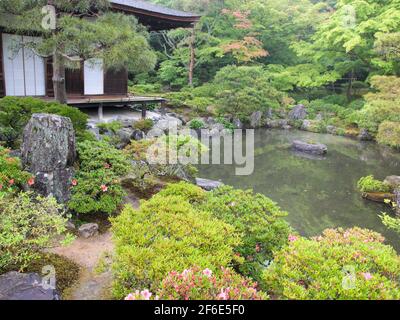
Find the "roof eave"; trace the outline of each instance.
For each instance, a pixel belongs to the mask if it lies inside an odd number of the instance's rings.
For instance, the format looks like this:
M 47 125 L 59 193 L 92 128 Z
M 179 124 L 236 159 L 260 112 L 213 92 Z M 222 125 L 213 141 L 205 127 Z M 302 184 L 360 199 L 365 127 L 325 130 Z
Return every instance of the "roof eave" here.
M 161 19 L 166 20 L 178 22 L 194 23 L 198 22 L 201 17 L 200 15 L 192 16 L 178 16 L 165 14 L 142 9 L 135 8 L 133 7 L 120 4 L 112 3 L 111 6 L 114 10 L 122 11 L 127 13 L 134 14 L 139 14 Z

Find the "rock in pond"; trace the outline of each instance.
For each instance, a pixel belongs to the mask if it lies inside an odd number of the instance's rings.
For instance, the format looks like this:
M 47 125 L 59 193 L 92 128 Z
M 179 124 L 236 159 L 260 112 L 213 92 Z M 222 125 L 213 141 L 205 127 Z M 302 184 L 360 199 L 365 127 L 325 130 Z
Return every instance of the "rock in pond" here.
M 297 105 L 290 111 L 290 112 L 288 116 L 290 120 L 304 120 L 307 116 L 307 111 L 305 106 L 301 104 Z
M 23 274 L 16 272 L 10 272 L 0 276 L 0 300 L 25 300 L 23 301 L 32 300 L 36 301 L 41 300 L 60 300 L 60 297 L 56 289 L 49 288 L 43 284 L 42 278 L 38 274 L 34 273 Z
M 211 191 L 222 186 L 223 184 L 222 182 L 218 181 L 211 180 L 199 178 L 196 178 L 196 185 L 207 191 Z
M 389 184 L 391 188 L 395 189 L 399 187 L 400 187 L 400 176 L 389 176 L 385 178 L 384 183 Z
M 367 129 L 361 129 L 359 135 L 358 134 L 358 139 L 361 141 L 372 141 L 373 139 L 372 135 L 371 135 Z
M 251 128 L 258 128 L 262 126 L 262 121 L 263 113 L 261 111 L 257 111 L 252 114 L 250 118 L 250 122 Z
M 381 203 L 385 203 L 386 200 L 395 201 L 395 195 L 391 193 L 375 192 L 370 192 L 366 193 L 363 193 L 363 198 L 367 199 L 368 200 Z
M 327 153 L 328 149 L 326 145 L 318 143 L 307 143 L 303 141 L 298 140 L 294 140 L 296 141 L 293 141 L 292 147 L 294 150 L 306 153 L 321 155 L 325 155 Z
M 92 223 L 88 223 L 90 224 L 85 224 L 81 226 L 78 230 L 80 236 L 86 239 L 99 235 L 98 234 L 99 227 L 98 224 Z
M 395 196 L 395 202 L 397 206 L 396 206 L 395 210 L 397 215 L 400 216 L 400 186 L 397 188 L 396 188 L 394 192 Z
M 45 196 L 53 195 L 61 204 L 67 202 L 70 197 L 70 185 L 74 172 L 73 166 L 76 159 L 75 133 L 70 119 L 56 115 L 44 114 L 33 114 L 23 133 L 23 142 L 21 152 L 22 163 L 24 168 L 36 177 L 34 186 L 35 190 Z

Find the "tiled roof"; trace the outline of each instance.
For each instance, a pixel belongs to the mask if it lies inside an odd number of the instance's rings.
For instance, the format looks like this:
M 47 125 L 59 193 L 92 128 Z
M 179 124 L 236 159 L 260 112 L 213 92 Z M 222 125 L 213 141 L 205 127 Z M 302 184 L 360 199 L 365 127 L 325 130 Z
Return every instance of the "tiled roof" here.
M 140 0 L 112 0 L 109 2 L 119 5 L 121 5 L 129 7 L 136 9 L 152 12 L 165 15 L 177 17 L 186 17 L 188 18 L 192 17 L 196 17 L 200 16 L 197 14 L 181 11 L 172 9 L 159 5 L 154 4 L 148 1 Z

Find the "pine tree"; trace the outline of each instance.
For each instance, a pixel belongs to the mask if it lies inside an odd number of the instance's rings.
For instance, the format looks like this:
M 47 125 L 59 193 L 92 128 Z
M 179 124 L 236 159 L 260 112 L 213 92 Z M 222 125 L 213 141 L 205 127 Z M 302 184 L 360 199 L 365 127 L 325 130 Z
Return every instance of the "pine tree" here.
M 53 82 L 56 100 L 62 103 L 66 103 L 65 68 L 80 68 L 82 61 L 93 59 L 102 59 L 105 67 L 117 69 L 125 68 L 133 72 L 144 72 L 153 68 L 157 58 L 148 43 L 148 35 L 144 27 L 139 25 L 134 17 L 111 11 L 109 0 L 1 0 L 0 5 L 0 24 L 5 31 L 33 35 L 39 35 L 43 41 L 32 43 L 24 43 L 37 54 L 43 57 L 53 57 Z

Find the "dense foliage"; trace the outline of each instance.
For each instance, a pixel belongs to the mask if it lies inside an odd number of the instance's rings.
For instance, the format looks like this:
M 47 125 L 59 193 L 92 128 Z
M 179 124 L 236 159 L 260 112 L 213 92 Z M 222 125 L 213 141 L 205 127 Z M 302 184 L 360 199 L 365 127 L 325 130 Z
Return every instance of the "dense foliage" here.
M 70 118 L 72 122 L 78 138 L 85 133 L 88 116 L 76 108 L 54 102 L 46 102 L 40 99 L 32 98 L 7 97 L 0 99 L 0 141 L 4 142 L 7 147 L 17 147 L 20 141 L 23 129 L 31 117 L 33 113 L 45 113 L 54 114 Z
M 119 298 L 123 298 L 134 288 L 148 288 L 154 290 L 158 289 L 162 281 L 171 271 L 187 269 L 194 265 L 204 268 L 211 268 L 218 271 L 221 266 L 228 267 L 235 258 L 234 249 L 240 242 L 240 238 L 233 227 L 213 217 L 211 213 L 197 209 L 182 196 L 168 196 L 156 195 L 148 201 L 142 202 L 140 209 L 136 210 L 128 205 L 117 218 L 113 219 L 113 224 L 112 228 L 116 250 L 113 267 L 115 278 L 114 295 Z
M 115 213 L 119 205 L 121 205 L 125 193 L 120 183 L 120 179 L 129 172 L 130 168 L 129 162 L 122 151 L 116 149 L 108 143 L 104 141 L 86 141 L 78 144 L 78 152 L 80 163 L 80 168 L 72 182 L 71 180 L 72 196 L 68 204 L 69 209 L 77 213 L 102 213 L 111 214 Z
M 23 189 L 24 186 L 34 185 L 34 179 L 31 174 L 22 170 L 21 164 L 19 159 L 11 156 L 9 150 L 4 148 L 0 146 L 0 198 L 8 193 L 15 193 Z
M 392 190 L 391 189 L 390 185 L 386 184 L 386 183 L 379 180 L 377 180 L 371 175 L 369 176 L 363 177 L 359 180 L 358 185 L 358 189 L 362 192 L 389 192 Z
M 294 299 L 298 300 L 309 299 L 335 300 L 340 299 L 354 299 L 358 300 L 371 299 L 400 299 L 400 286 L 398 281 L 400 274 L 400 259 L 393 248 L 383 244 L 384 238 L 380 235 L 372 231 L 356 228 L 348 230 L 326 230 L 323 235 L 314 239 L 308 239 L 292 236 L 290 244 L 275 255 L 273 264 L 264 272 L 264 285 L 271 293 L 282 299 Z
M 54 198 L 43 198 L 30 193 L 21 193 L 13 197 L 0 197 L 0 272 L 11 266 L 22 269 L 41 255 L 41 251 L 54 243 L 55 237 L 62 235 L 66 230 L 65 226 L 67 219 L 63 217 L 63 213 L 60 207 Z

